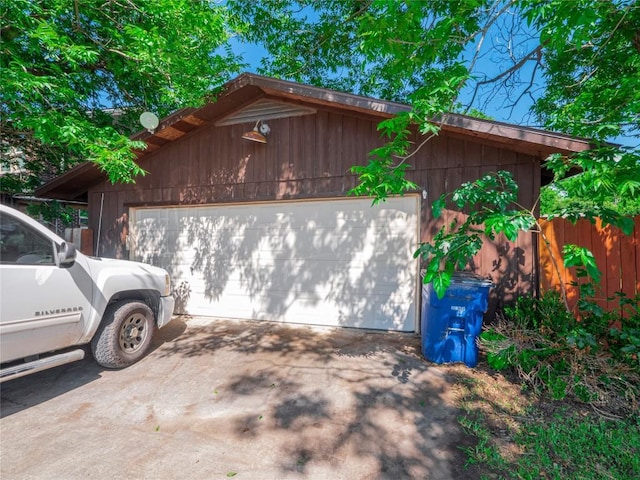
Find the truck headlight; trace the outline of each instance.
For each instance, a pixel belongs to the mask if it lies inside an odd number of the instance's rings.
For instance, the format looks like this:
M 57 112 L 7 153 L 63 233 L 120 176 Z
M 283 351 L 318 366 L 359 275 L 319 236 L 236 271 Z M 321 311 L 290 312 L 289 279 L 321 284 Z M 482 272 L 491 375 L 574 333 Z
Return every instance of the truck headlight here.
M 171 283 L 169 274 L 165 274 L 165 287 L 164 296 L 168 296 L 171 292 Z

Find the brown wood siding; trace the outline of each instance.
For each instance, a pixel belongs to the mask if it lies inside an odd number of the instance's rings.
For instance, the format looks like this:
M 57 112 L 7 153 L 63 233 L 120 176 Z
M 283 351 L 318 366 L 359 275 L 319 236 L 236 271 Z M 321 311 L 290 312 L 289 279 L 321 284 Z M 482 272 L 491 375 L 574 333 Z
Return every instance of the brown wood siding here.
M 422 202 L 422 241 L 429 241 L 442 225 L 462 216 L 451 211 L 445 211 L 439 222 L 432 218 L 430 204 L 444 193 L 452 191 L 464 182 L 474 180 L 490 172 L 505 170 L 512 172 L 520 187 L 519 194 L 519 203 L 529 208 L 533 207 L 539 191 L 540 162 L 537 158 L 459 138 L 441 135 L 433 140 L 428 148 L 416 156 L 416 169 L 409 174 L 416 183 L 427 190 L 427 200 Z M 535 239 L 531 233 L 522 233 L 514 243 L 501 236 L 492 242 L 487 240 L 481 251 L 473 260 L 471 265 L 472 269 L 483 276 L 492 278 L 495 286 L 491 294 L 491 309 L 499 308 L 507 303 L 511 303 L 517 296 L 534 291 L 535 286 L 536 270 Z
M 205 125 L 140 159 L 140 166 L 149 173 L 133 184 L 113 186 L 105 182 L 90 189 L 90 226 L 97 234 L 100 215 L 100 195 L 105 193 L 99 255 L 126 258 L 125 240 L 127 215 L 130 207 L 157 205 L 202 204 L 344 196 L 358 181 L 348 170 L 355 164 L 366 164 L 368 152 L 384 143 L 377 130 L 378 120 L 361 115 L 346 115 L 340 111 L 326 109 L 311 115 L 269 120 L 270 132 L 267 145 L 241 139 L 242 133 L 253 128 L 253 124 L 222 126 Z M 512 171 L 521 188 L 518 201 L 527 206 L 533 205 L 540 183 L 540 162 L 538 158 L 482 143 L 476 139 L 442 133 L 423 146 L 409 161 L 408 177 L 428 194 L 421 207 L 421 241 L 429 241 L 440 224 L 431 218 L 430 203 L 442 194 L 491 171 L 506 169 Z M 532 291 L 533 285 L 535 258 L 531 235 L 524 234 L 514 243 L 501 239 L 485 246 L 474 262 L 477 272 L 493 278 L 496 283 L 494 307 L 520 293 Z

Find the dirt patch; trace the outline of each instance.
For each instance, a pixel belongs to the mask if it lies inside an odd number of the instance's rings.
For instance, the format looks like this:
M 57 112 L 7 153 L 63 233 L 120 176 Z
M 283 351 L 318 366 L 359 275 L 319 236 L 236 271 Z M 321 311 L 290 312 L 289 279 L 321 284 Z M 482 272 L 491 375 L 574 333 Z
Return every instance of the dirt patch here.
M 531 398 L 521 390 L 521 385 L 515 378 L 506 376 L 489 368 L 481 362 L 475 369 L 469 369 L 462 365 L 452 365 L 447 367 L 449 373 L 455 380 L 456 400 L 462 413 L 471 421 L 482 422 L 483 427 L 487 429 L 490 437 L 505 460 L 513 460 L 523 453 L 513 441 L 513 437 L 520 429 L 520 421 L 530 414 L 532 403 Z M 469 447 L 477 447 L 478 437 L 471 436 L 476 442 Z

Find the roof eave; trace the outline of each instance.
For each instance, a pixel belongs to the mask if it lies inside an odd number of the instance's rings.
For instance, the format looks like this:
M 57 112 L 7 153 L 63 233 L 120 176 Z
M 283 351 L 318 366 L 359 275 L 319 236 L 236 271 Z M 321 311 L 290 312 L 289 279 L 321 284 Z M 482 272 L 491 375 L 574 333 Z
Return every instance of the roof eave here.
M 48 182 L 35 190 L 34 194 L 39 197 L 42 197 L 61 200 L 76 200 L 85 196 L 89 187 L 106 178 L 105 174 L 99 170 L 95 164 L 87 161 L 80 164 L 74 167 L 70 170 Z
M 147 149 L 134 152 L 140 158 L 152 153 L 167 144 L 206 124 L 213 122 L 234 110 L 240 109 L 264 97 L 279 98 L 314 106 L 322 106 L 365 114 L 373 118 L 389 118 L 399 113 L 409 111 L 411 107 L 400 103 L 375 99 L 248 73 L 243 73 L 222 87 L 215 101 L 198 108 L 184 108 L 162 119 L 157 129 L 150 131 L 142 130 L 130 138 L 147 143 Z M 589 141 L 551 132 L 456 114 L 449 114 L 438 120 L 445 132 L 478 138 L 545 158 L 552 153 L 568 154 L 587 150 L 594 147 Z M 107 177 L 93 163 L 85 162 L 35 190 L 37 195 L 67 200 L 74 200 L 87 193 L 89 188 Z M 84 181 L 84 186 L 78 185 Z
M 489 139 L 495 142 L 512 146 L 516 142 L 521 144 L 528 150 L 535 152 L 543 158 L 553 153 L 570 154 L 592 149 L 595 145 L 588 140 L 534 128 L 518 126 L 490 120 L 481 119 L 459 114 L 448 114 L 440 120 L 443 130 L 472 136 L 482 139 Z

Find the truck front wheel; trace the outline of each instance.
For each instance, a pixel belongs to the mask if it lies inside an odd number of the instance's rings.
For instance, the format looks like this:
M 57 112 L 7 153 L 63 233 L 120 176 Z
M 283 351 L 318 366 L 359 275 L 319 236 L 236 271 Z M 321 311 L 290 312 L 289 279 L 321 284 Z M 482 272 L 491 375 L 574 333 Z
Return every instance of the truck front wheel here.
M 152 310 L 145 303 L 138 301 L 126 300 L 110 306 L 105 313 L 103 320 L 91 343 L 94 357 L 98 364 L 107 368 L 123 368 L 135 363 L 147 353 L 150 346 L 154 328 L 154 318 Z

